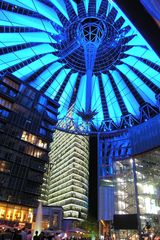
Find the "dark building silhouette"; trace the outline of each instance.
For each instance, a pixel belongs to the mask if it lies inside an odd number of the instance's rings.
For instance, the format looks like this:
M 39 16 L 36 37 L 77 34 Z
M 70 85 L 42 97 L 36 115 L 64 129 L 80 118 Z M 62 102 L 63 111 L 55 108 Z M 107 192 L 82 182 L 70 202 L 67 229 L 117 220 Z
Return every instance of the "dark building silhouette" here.
M 21 83 L 18 79 L 10 75 L 6 75 L 1 78 L 0 85 L 0 202 L 18 204 L 24 205 L 29 207 L 33 207 L 37 206 L 37 201 L 41 193 L 41 187 L 46 164 L 48 163 L 48 156 L 49 144 L 52 139 L 52 135 L 57 119 L 57 112 L 58 104 L 31 87 L 29 87 L 25 84 Z M 11 214 L 11 215 L 7 217 L 6 213 L 4 213 L 4 218 L 6 217 L 9 220 L 20 220 Z

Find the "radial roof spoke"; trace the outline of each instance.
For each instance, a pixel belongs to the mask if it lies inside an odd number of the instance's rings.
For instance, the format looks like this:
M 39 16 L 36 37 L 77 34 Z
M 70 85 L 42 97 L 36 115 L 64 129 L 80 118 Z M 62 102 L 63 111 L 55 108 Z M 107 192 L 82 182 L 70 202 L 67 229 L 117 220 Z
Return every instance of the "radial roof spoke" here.
M 114 130 L 117 128 L 123 128 L 122 120 L 129 118 L 136 119 L 135 124 L 143 123 L 142 111 L 144 106 L 148 106 L 152 109 L 157 108 L 159 103 L 156 98 L 160 93 L 160 59 L 141 34 L 116 4 L 115 1 L 107 0 L 83 0 L 79 1 L 69 0 L 26 0 L 2 0 L 0 4 L 0 74 L 10 73 L 35 88 L 49 97 L 59 102 L 60 106 L 59 111 L 59 121 L 64 122 L 71 115 L 71 120 L 67 122 L 79 127 L 79 132 L 82 128 L 87 134 L 104 130 L 104 122 L 106 126 L 105 131 L 109 131 L 110 125 L 114 126 Z M 149 116 L 153 117 L 154 113 Z

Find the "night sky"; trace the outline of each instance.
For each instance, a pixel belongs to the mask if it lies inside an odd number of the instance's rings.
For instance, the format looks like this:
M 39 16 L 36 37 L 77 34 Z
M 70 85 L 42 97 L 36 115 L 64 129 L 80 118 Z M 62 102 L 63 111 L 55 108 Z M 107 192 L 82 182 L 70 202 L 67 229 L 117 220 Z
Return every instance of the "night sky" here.
M 89 146 L 90 146 L 89 151 L 90 152 L 89 159 L 89 209 L 88 213 L 89 217 L 94 219 L 98 219 L 98 208 L 97 210 L 98 204 L 98 190 L 97 186 L 98 182 L 97 183 L 98 178 L 97 171 L 98 166 L 97 163 L 97 143 L 97 137 L 90 136 L 92 137 L 90 137 Z
M 160 29 L 156 23 L 143 6 L 140 2 L 140 0 L 114 0 L 115 4 L 116 2 L 117 4 L 125 14 L 131 21 L 138 30 L 143 36 L 145 39 L 159 56 L 160 56 Z

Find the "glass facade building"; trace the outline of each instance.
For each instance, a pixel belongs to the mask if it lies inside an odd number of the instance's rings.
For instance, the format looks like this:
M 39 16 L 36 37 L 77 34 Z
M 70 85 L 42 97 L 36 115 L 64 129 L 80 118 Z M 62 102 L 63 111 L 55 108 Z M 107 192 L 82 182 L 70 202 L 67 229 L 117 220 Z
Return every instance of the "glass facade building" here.
M 48 202 L 49 205 L 58 206 L 62 206 L 64 213 L 64 219 L 78 220 L 82 220 L 86 219 L 88 210 L 88 196 L 89 164 L 89 141 L 88 137 L 72 134 L 67 133 L 56 130 L 54 134 L 53 141 L 50 146 L 50 150 L 49 154 L 51 170 L 50 171 L 49 185 Z
M 151 221 L 153 226 L 158 227 L 158 215 L 160 210 L 159 201 L 159 192 L 160 188 L 159 173 L 159 164 L 156 159 L 159 159 L 159 148 L 150 152 L 139 155 L 134 159 L 131 158 L 123 161 L 119 161 L 115 163 L 116 183 L 116 212 L 120 214 L 133 214 L 137 212 L 136 200 L 135 195 L 135 186 L 134 184 L 136 180 L 137 190 L 137 194 L 140 214 L 140 218 L 142 219 L 142 229 L 145 225 L 145 221 Z M 136 179 L 134 175 L 136 172 Z
M 6 75 L 1 77 L 0 82 L 0 210 L 4 213 L 0 215 L 0 219 L 19 220 L 23 218 L 19 213 L 17 218 L 12 215 L 8 217 L 7 210 L 5 214 L 3 206 L 5 202 L 7 203 L 18 204 L 30 207 L 36 207 L 41 193 L 41 187 L 45 170 L 45 166 L 48 162 L 48 156 L 49 144 L 52 139 L 53 130 L 57 120 L 57 112 L 58 104 L 44 96 L 34 89 L 22 83 L 15 77 L 11 75 Z
M 132 217 L 136 214 L 138 226 L 143 236 L 153 236 L 154 234 L 159 232 L 159 228 L 160 218 L 159 220 L 160 207 L 159 203 L 160 197 L 159 193 L 160 189 L 159 172 L 160 168 L 159 159 L 159 155 L 160 153 L 159 148 L 149 152 L 138 155 L 134 158 L 127 159 L 122 161 L 115 162 L 115 179 L 114 177 L 115 185 L 115 214 L 122 215 L 128 215 Z M 122 227 L 121 232 L 122 236 L 124 231 Z M 137 231 L 132 230 L 132 234 Z M 127 223 L 126 228 L 127 230 Z
M 117 239 L 127 239 L 128 237 L 132 237 L 132 239 L 139 239 L 139 236 L 149 237 L 159 233 L 159 227 L 160 221 L 159 217 L 160 209 L 160 197 L 159 193 L 160 189 L 159 173 L 160 167 L 159 161 L 160 157 L 159 144 L 160 139 L 159 136 L 159 131 L 156 127 L 159 123 L 160 119 L 158 115 L 151 120 L 144 123 L 139 126 L 114 133 L 107 136 L 104 134 L 99 137 L 99 153 L 98 170 L 99 172 L 98 177 L 99 199 L 99 220 L 106 220 L 112 227 L 110 234 L 114 232 L 113 236 Z

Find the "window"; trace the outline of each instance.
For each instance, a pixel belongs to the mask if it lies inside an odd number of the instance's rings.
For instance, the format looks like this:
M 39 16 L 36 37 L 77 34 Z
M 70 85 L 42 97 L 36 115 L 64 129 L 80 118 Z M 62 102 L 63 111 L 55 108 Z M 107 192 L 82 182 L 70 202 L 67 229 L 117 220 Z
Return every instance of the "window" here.
M 39 133 L 44 136 L 46 136 L 46 130 L 44 128 L 40 128 L 40 129 Z
M 17 90 L 19 89 L 19 84 L 14 82 L 14 81 L 6 77 L 4 79 L 3 77 L 3 82 L 4 82 L 11 87 Z
M 5 155 L 5 159 L 7 160 L 11 160 L 12 156 L 12 153 L 10 153 L 6 152 Z
M 27 108 L 31 108 L 33 103 L 33 100 L 28 98 L 29 97 L 23 97 L 21 100 L 21 104 Z
M 37 161 L 37 162 L 33 160 L 30 162 L 30 167 L 36 170 L 44 171 L 44 167 L 45 169 L 44 164 L 45 163 L 41 163 Z
M 3 118 L 7 118 L 9 115 L 9 111 L 2 109 L 0 109 L 0 116 L 5 117 Z
M 8 162 L 1 160 L 0 161 L 0 173 L 3 172 L 7 173 L 10 172 L 10 164 Z
M 22 160 L 22 157 L 18 156 L 16 156 L 16 163 L 19 163 L 20 164 Z
M 49 129 L 53 131 L 55 127 L 55 126 L 45 121 L 42 121 L 42 126 Z
M 22 152 L 26 151 L 25 150 L 25 146 L 21 145 L 19 147 L 19 151 Z
M 58 227 L 58 213 L 54 213 L 53 218 L 53 225 L 54 227 Z
M 46 106 L 47 100 L 44 96 L 40 96 L 39 100 L 39 104 Z
M 1 97 L 0 98 L 0 105 L 1 105 L 9 109 L 13 108 L 12 107 L 12 103 L 6 100 Z
M 38 182 L 42 182 L 43 180 L 43 174 L 39 173 L 35 171 L 30 170 L 28 173 L 28 179 L 34 181 Z
M 15 144 L 13 141 L 9 141 L 7 145 L 9 146 L 7 147 L 13 148 Z
M 4 128 L 5 124 L 1 122 L 0 123 L 0 129 L 2 130 Z
M 36 108 L 38 112 L 43 112 L 45 108 L 44 107 L 43 105 L 39 104 L 37 104 L 35 108 Z
M 47 116 L 52 119 L 55 120 L 56 120 L 56 118 L 55 114 L 54 114 L 51 112 L 47 110 L 46 109 Z
M 15 91 L 11 90 L 10 89 L 9 94 L 11 97 L 15 97 L 17 94 Z
M 19 113 L 20 112 L 25 113 L 27 115 L 29 112 L 27 109 L 22 106 L 15 103 L 14 102 L 13 109 L 13 110 Z
M 54 106 L 52 102 L 48 101 L 47 108 L 54 112 L 57 112 L 57 108 Z
M 6 93 L 8 89 L 7 88 L 7 87 L 1 84 L 0 85 L 0 90 L 4 93 Z
M 29 155 L 33 156 L 37 158 L 43 158 L 45 154 L 45 152 L 40 150 L 40 149 L 30 146 L 27 146 L 25 150 L 25 153 Z
M 43 140 L 32 134 L 25 131 L 23 131 L 21 139 L 32 144 L 42 148 L 47 149 L 47 143 L 43 141 Z
M 34 100 L 35 98 L 36 92 L 31 89 L 27 89 L 26 96 L 29 98 L 27 99 L 31 99 Z

